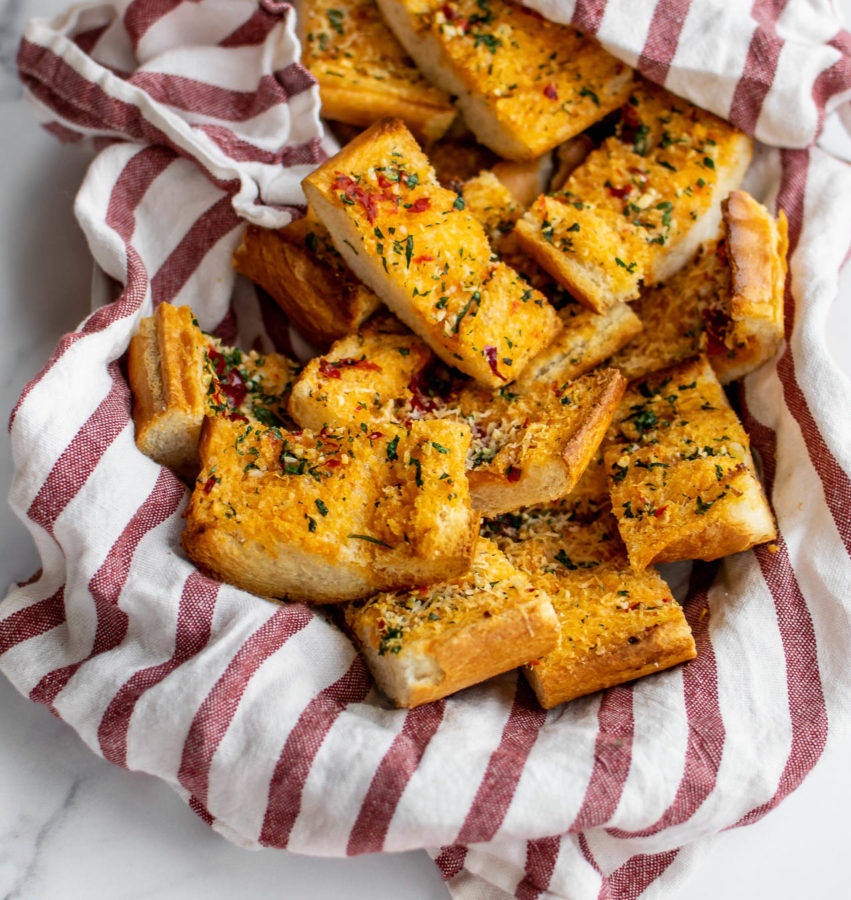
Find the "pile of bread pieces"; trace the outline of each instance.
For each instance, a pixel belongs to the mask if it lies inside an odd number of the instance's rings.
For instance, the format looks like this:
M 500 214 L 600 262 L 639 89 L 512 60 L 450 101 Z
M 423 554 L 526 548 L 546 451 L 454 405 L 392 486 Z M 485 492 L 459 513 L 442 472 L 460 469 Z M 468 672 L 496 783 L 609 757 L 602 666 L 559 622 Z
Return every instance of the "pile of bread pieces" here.
M 646 81 L 581 34 L 504 0 L 344 0 L 329 7 L 318 0 L 301 0 L 303 61 L 319 82 L 324 114 L 349 141 L 303 182 L 307 215 L 277 232 L 248 225 L 233 265 L 271 296 L 318 353 L 304 365 L 280 355 L 240 351 L 201 331 L 188 307 L 159 306 L 133 339 L 128 356 L 138 447 L 192 483 L 182 547 L 203 572 L 264 597 L 341 607 L 337 617 L 362 651 L 381 689 L 400 707 L 417 707 L 520 665 L 544 708 L 690 660 L 696 647 L 684 614 L 653 563 L 722 557 L 776 538 L 774 519 L 754 468 L 748 437 L 721 387 L 774 357 L 782 340 L 787 226 L 739 188 L 753 150 L 750 139 L 731 125 Z

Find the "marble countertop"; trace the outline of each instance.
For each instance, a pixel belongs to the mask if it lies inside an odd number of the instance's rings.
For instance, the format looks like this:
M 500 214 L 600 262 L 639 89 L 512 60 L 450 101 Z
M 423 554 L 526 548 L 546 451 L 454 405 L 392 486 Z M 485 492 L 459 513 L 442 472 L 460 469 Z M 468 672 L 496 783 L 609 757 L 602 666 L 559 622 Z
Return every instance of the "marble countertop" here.
M 20 695 L 0 676 L 0 896 L 2 900 L 174 898 L 216 900 L 242 893 L 256 898 L 289 897 L 436 900 L 449 895 L 425 852 L 338 860 L 301 857 L 282 851 L 245 852 L 208 829 L 165 785 L 150 777 L 115 768 L 90 752 L 71 729 Z M 62 145 L 37 127 L 14 75 L 14 55 L 25 17 L 60 12 L 67 0 L 0 0 L 0 159 L 0 191 L 5 200 L 0 210 L 0 321 L 0 408 L 6 416 L 27 380 L 39 370 L 61 334 L 72 329 L 88 311 L 91 263 L 84 239 L 72 216 L 72 200 L 89 160 L 83 152 Z M 759 824 L 720 835 L 706 863 L 695 870 L 687 888 L 690 900 L 820 897 L 846 896 L 847 808 L 851 793 L 851 735 L 844 735 L 825 756 L 801 788 Z M 36 554 L 27 533 L 5 504 L 0 507 L 0 597 L 12 582 L 28 578 L 37 566 Z M 851 267 L 845 267 L 840 294 L 828 324 L 828 344 L 837 361 L 851 375 Z M 11 475 L 9 440 L 5 428 L 0 436 L 0 495 L 7 496 Z M 823 140 L 827 147 L 851 160 L 851 141 L 833 127 Z M 851 22 L 851 0 L 842 0 L 845 22 Z

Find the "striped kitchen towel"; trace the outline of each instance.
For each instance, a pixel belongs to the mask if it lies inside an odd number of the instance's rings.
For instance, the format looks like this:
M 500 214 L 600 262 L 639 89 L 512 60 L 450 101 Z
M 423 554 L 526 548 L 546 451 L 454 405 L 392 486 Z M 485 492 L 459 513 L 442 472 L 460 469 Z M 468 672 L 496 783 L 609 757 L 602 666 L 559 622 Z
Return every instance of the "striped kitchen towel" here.
M 674 896 L 679 879 L 722 829 L 757 821 L 799 785 L 834 736 L 851 727 L 851 420 L 848 383 L 825 351 L 824 324 L 851 241 L 851 169 L 813 146 L 827 113 L 851 122 L 851 42 L 823 0 L 756 0 L 752 8 L 716 0 L 529 0 L 543 15 L 579 26 L 644 74 L 734 122 L 761 139 L 745 187 L 790 218 L 791 262 L 786 292 L 786 341 L 778 358 L 744 380 L 739 399 L 780 525 L 778 544 L 693 568 L 686 607 L 700 655 L 688 665 L 543 712 L 515 672 L 414 711 L 396 710 L 378 693 L 349 641 L 323 616 L 300 604 L 275 605 L 201 575 L 178 549 L 187 492 L 180 481 L 137 451 L 121 358 L 141 318 L 163 301 L 192 304 L 202 326 L 267 349 L 280 324 L 229 267 L 243 220 L 276 227 L 303 211 L 299 180 L 324 157 L 316 87 L 299 62 L 291 7 L 272 0 L 125 0 L 76 7 L 54 22 L 32 22 L 19 49 L 19 72 L 43 125 L 64 141 L 89 142 L 97 152 L 76 201 L 77 215 L 98 265 L 121 286 L 120 295 L 62 340 L 13 410 L 9 424 L 16 470 L 10 499 L 38 547 L 42 569 L 0 603 L 0 669 L 24 693 L 69 723 L 92 749 L 117 765 L 154 774 L 169 783 L 204 820 L 233 841 L 326 856 L 428 847 L 457 898 L 625 898 Z

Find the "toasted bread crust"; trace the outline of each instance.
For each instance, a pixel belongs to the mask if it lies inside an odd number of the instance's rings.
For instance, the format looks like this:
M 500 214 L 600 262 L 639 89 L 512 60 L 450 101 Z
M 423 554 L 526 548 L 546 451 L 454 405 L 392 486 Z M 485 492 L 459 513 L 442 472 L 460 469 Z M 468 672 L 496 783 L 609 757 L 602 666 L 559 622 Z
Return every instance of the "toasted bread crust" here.
M 185 473 L 197 470 L 197 446 L 206 409 L 204 394 L 203 346 L 200 332 L 188 307 L 175 307 L 163 302 L 156 310 L 153 317 L 142 320 L 139 333 L 132 338 L 128 352 L 128 377 L 133 396 L 133 415 L 136 431 L 136 443 L 140 450 L 160 463 Z
M 355 329 L 380 306 L 380 301 L 370 289 L 359 282 L 337 256 L 323 226 L 309 213 L 306 217 L 280 230 L 268 230 L 249 224 L 233 257 L 233 265 L 236 271 L 258 284 L 275 300 L 298 330 L 321 350 Z
M 383 120 L 352 141 L 344 150 L 305 179 L 304 187 L 314 209 L 328 227 L 334 243 L 353 271 L 377 292 L 383 301 L 445 361 L 487 386 L 497 387 L 515 378 L 529 360 L 553 338 L 561 326 L 554 309 L 505 264 L 491 261 L 491 250 L 483 229 L 455 193 L 440 187 L 425 156 L 403 124 L 397 120 Z
M 784 332 L 783 309 L 788 241 L 786 216 L 781 209 L 778 219 L 774 220 L 765 208 L 744 191 L 735 191 L 721 204 L 731 273 L 731 287 L 727 309 L 720 310 L 727 320 L 725 328 L 716 331 L 711 327 L 718 319 L 710 319 L 708 357 L 723 384 L 741 377 L 775 355 L 781 344 Z
M 365 604 L 346 607 L 346 621 L 381 688 L 399 707 L 411 708 L 435 700 L 511 669 L 554 648 L 557 638 L 557 621 L 548 595 L 533 588 L 529 579 L 508 562 L 492 541 L 481 540 L 470 573 L 449 584 L 399 595 L 379 595 Z
M 479 517 L 471 511 L 464 467 L 469 431 L 451 423 L 413 423 L 410 431 L 400 428 L 373 437 L 351 432 L 295 433 L 257 429 L 225 418 L 206 419 L 200 447 L 202 469 L 189 503 L 182 545 L 196 564 L 211 575 L 255 593 L 316 603 L 334 603 L 363 597 L 378 591 L 431 583 L 458 576 L 468 570 L 477 539 Z
M 554 195 L 541 196 L 515 227 L 518 240 L 533 257 L 579 300 L 599 313 L 615 302 L 636 299 L 642 278 L 649 284 L 667 279 L 689 260 L 701 242 L 714 237 L 720 223 L 720 200 L 740 183 L 751 157 L 752 140 L 718 118 L 648 83 L 641 83 L 624 106 L 616 133 L 570 174 L 563 188 Z
M 378 0 L 387 23 L 429 79 L 457 98 L 458 107 L 479 141 L 507 159 L 521 160 L 537 157 L 580 132 L 625 101 L 632 83 L 632 71 L 572 28 L 550 22 L 519 6 L 499 0 L 453 0 L 449 4 L 438 0 Z
M 373 0 L 336 0 L 332 8 L 315 0 L 303 0 L 300 7 L 299 22 L 304 64 L 318 80 L 323 116 L 350 124 L 365 127 L 386 116 L 401 118 L 420 140 L 435 140 L 444 134 L 456 115 L 448 94 L 430 85 L 416 68 L 384 22 Z
M 202 333 L 188 307 L 175 307 L 163 302 L 152 317 L 142 320 L 139 333 L 132 339 L 128 353 L 128 375 L 133 396 L 137 446 L 143 452 L 187 478 L 194 477 L 199 468 L 198 447 L 204 417 L 222 415 L 269 426 L 286 426 L 288 393 L 299 366 L 280 354 L 246 353 L 224 345 L 217 338 Z

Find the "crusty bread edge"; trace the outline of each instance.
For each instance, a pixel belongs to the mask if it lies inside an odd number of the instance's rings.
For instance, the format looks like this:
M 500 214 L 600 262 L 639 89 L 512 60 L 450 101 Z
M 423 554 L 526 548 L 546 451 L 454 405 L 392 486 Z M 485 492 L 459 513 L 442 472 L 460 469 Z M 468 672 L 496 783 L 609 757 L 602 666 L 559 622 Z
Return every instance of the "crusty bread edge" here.
M 403 646 L 398 654 L 386 653 L 382 656 L 372 646 L 369 630 L 353 628 L 355 638 L 378 685 L 398 707 L 411 708 L 439 699 L 501 673 L 513 669 L 554 649 L 558 639 L 558 620 L 549 597 L 539 593 L 533 600 L 504 610 L 497 614 L 432 638 L 418 640 Z
M 695 658 L 696 650 L 694 638 L 684 616 L 677 620 L 655 625 L 632 637 L 638 638 L 635 643 L 626 642 L 616 650 L 601 655 L 589 654 L 578 661 L 571 673 L 572 679 L 566 684 L 555 684 L 556 678 L 541 677 L 546 670 L 541 664 L 524 666 L 523 672 L 532 687 L 541 706 L 547 709 L 576 698 L 670 668 L 675 665 Z

